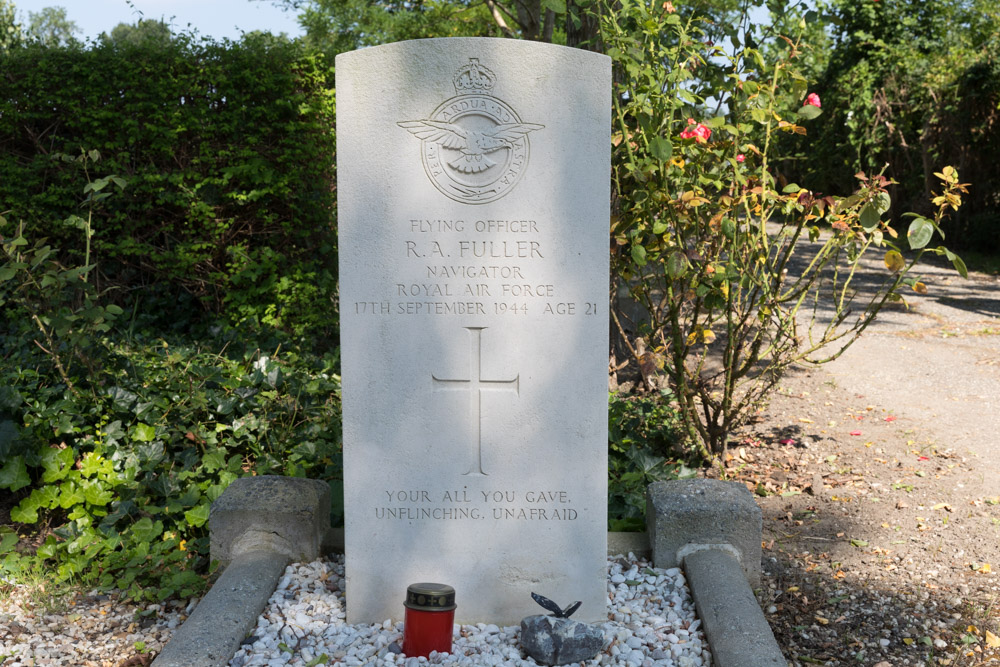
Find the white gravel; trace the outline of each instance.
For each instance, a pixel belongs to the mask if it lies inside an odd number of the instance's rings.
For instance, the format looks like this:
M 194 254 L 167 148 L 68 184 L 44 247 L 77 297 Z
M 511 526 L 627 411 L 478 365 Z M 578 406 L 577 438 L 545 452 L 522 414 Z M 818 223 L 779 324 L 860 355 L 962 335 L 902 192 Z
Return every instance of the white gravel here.
M 289 565 L 252 634 L 230 662 L 230 667 L 311 666 L 329 664 L 415 667 L 428 664 L 499 667 L 535 666 L 535 660 L 523 657 L 519 644 L 520 626 L 499 627 L 491 624 L 454 626 L 452 654 L 432 653 L 430 658 L 405 657 L 398 652 L 402 641 L 402 623 L 387 621 L 373 625 L 347 625 L 345 621 L 343 556 Z M 604 650 L 587 666 L 616 665 L 627 667 L 709 667 L 712 660 L 683 575 L 679 569 L 661 570 L 630 554 L 608 559 L 608 620 L 602 624 L 605 640 Z
M 32 595 L 29 586 L 6 581 L 0 576 L 0 666 L 9 667 L 112 667 L 148 665 L 150 657 L 156 654 L 197 604 L 197 599 L 156 604 L 137 605 L 125 599 L 118 593 L 103 594 L 93 591 L 86 595 L 73 594 L 54 599 L 46 599 L 44 593 Z

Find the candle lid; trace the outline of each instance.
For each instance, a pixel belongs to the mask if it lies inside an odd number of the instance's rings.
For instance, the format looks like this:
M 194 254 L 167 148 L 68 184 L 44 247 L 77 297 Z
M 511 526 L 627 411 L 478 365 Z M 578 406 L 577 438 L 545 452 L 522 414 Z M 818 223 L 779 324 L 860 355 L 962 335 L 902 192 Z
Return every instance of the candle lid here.
M 407 589 L 405 605 L 409 609 L 432 611 L 448 611 L 456 608 L 455 599 L 455 589 L 448 585 L 437 583 L 428 583 L 412 583 Z

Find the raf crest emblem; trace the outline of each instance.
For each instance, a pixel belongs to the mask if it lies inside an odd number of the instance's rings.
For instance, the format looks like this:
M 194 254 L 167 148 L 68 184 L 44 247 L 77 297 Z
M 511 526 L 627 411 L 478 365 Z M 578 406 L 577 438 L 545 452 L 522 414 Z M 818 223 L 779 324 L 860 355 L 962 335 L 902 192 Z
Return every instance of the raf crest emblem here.
M 542 129 L 544 125 L 522 122 L 511 106 L 493 95 L 496 77 L 492 71 L 480 64 L 477 58 L 470 58 L 468 63 L 456 72 L 453 82 L 457 95 L 445 101 L 427 119 L 398 122 L 399 126 L 407 130 L 421 141 L 422 161 L 427 175 L 438 190 L 451 199 L 468 204 L 482 204 L 494 201 L 506 195 L 519 180 L 527 164 L 529 153 L 528 133 Z

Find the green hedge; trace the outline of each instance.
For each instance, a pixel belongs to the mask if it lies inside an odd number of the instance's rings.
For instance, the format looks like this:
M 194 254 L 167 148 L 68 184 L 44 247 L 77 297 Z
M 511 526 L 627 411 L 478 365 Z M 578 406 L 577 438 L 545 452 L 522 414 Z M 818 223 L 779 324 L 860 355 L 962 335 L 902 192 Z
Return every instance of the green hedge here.
M 182 35 L 168 43 L 96 44 L 87 49 L 28 46 L 0 54 L 0 210 L 12 223 L 25 222 L 27 235 L 48 237 L 71 264 L 84 256 L 80 231 L 61 221 L 80 210 L 82 176 L 80 163 L 54 158 L 97 149 L 102 158 L 92 178 L 114 174 L 128 182 L 125 194 L 108 200 L 94 229 L 93 252 L 100 265 L 103 285 L 133 290 L 157 286 L 156 292 L 189 293 L 205 310 L 233 322 L 257 322 L 296 331 L 335 335 L 336 236 L 334 219 L 334 102 L 331 70 L 320 55 L 306 53 L 298 43 L 257 33 L 237 43 L 197 41 Z
M 828 54 L 824 72 L 817 72 L 816 90 L 821 94 L 825 120 L 805 137 L 781 137 L 781 152 L 796 156 L 779 164 L 781 176 L 804 187 L 827 194 L 852 191 L 856 185 L 855 172 L 883 173 L 898 183 L 890 188 L 893 218 L 910 209 L 929 216 L 932 211 L 931 195 L 940 188 L 934 174 L 949 164 L 957 169 L 961 181 L 972 184 L 961 208 L 952 214 L 944 227 L 949 248 L 1000 252 L 1000 168 L 996 159 L 1000 144 L 1000 65 L 996 56 L 1000 38 L 1000 17 L 979 11 L 973 3 L 947 1 L 942 3 L 859 3 L 852 0 L 832 0 L 830 6 L 838 18 L 835 43 Z

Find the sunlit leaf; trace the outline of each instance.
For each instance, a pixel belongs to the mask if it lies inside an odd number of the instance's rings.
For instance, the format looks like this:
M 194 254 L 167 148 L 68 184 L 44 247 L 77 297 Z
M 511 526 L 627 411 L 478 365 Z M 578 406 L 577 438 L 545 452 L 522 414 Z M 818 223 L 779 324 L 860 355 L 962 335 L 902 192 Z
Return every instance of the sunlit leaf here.
M 898 251 L 890 250 L 885 253 L 884 262 L 886 266 L 890 271 L 897 272 L 903 269 L 905 265 L 905 262 L 901 254 Z
M 919 217 L 914 219 L 911 223 L 907 233 L 907 237 L 909 244 L 912 249 L 919 249 L 925 247 L 931 239 L 934 229 L 933 224 L 925 218 Z
M 876 209 L 880 215 L 888 212 L 891 206 L 891 198 L 889 194 L 883 191 L 877 194 L 873 202 Z
M 137 440 L 143 442 L 151 442 L 155 437 L 155 427 L 141 422 L 139 422 L 132 428 L 132 437 Z
M 187 522 L 194 527 L 199 527 L 203 525 L 207 522 L 209 517 L 210 505 L 207 503 L 203 503 L 185 512 L 184 515 Z

